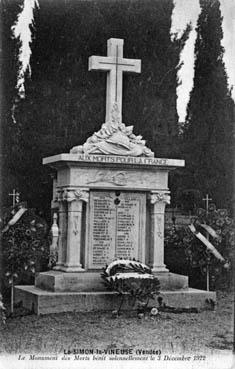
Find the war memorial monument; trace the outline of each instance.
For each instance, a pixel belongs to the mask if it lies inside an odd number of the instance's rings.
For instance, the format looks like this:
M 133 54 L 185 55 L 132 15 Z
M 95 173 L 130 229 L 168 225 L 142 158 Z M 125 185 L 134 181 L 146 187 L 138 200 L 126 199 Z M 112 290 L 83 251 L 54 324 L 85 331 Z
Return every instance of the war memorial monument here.
M 69 152 L 45 158 L 42 163 L 56 170 L 57 175 L 54 180 L 52 208 L 58 215 L 59 236 L 58 241 L 58 258 L 56 266 L 50 271 L 39 273 L 36 277 L 34 286 L 17 286 L 15 290 L 16 301 L 23 301 L 23 305 L 38 314 L 72 311 L 110 310 L 114 308 L 118 297 L 116 293 L 107 291 L 103 285 L 100 276 L 102 268 L 113 260 L 121 258 L 139 260 L 152 268 L 152 272 L 160 279 L 161 293 L 168 303 L 177 307 L 203 307 L 207 298 L 215 299 L 215 292 L 210 292 L 188 288 L 188 277 L 170 272 L 164 262 L 164 220 L 165 206 L 170 203 L 170 192 L 168 186 L 168 177 L 169 171 L 185 165 L 184 160 L 156 158 L 140 134 L 136 135 L 134 128 L 122 122 L 122 85 L 124 73 L 141 73 L 141 60 L 123 58 L 123 39 L 110 38 L 107 43 L 107 56 L 90 56 L 89 61 L 89 71 L 103 71 L 107 73 L 106 99 L 106 116 L 100 130 L 87 139 L 83 145 L 74 147 Z M 128 295 L 125 304 L 128 306 Z

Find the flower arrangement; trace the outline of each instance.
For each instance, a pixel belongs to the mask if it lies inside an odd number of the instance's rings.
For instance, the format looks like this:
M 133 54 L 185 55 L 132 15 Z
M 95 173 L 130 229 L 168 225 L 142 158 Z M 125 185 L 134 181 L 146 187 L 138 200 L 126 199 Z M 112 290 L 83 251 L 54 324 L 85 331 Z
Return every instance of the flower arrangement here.
M 177 267 L 187 274 L 186 266 L 187 261 L 193 275 L 200 271 L 200 278 L 197 277 L 198 282 L 202 278 L 200 283 L 204 285 L 205 277 L 209 270 L 211 274 L 207 277 L 211 287 L 230 288 L 232 280 L 232 269 L 231 262 L 234 257 L 235 231 L 233 219 L 229 217 L 227 209 L 217 209 L 215 204 L 211 203 L 208 207 L 208 212 L 200 207 L 197 211 L 197 216 L 192 220 L 192 224 L 196 231 L 193 233 L 188 226 L 176 229 L 174 227 L 166 232 L 165 237 L 166 259 L 173 258 L 172 263 L 177 263 L 176 257 L 181 253 L 181 257 L 177 259 L 185 261 Z M 221 258 L 216 257 L 216 253 L 206 247 L 194 234 L 200 233 L 213 245 L 215 250 L 223 257 Z M 168 265 L 170 264 L 168 260 Z
M 150 299 L 154 299 L 155 295 L 159 294 L 160 287 L 160 283 L 157 277 L 152 274 L 151 268 L 144 264 L 138 261 L 126 259 L 120 259 L 114 261 L 104 268 L 101 276 L 105 285 L 108 290 L 115 291 L 119 293 L 122 296 L 120 305 L 117 311 L 118 316 L 126 294 L 130 294 L 133 298 L 133 306 L 137 301 L 139 310 L 146 310 L 148 303 Z
M 14 207 L 8 210 L 3 219 L 1 240 L 3 248 L 4 281 L 7 288 L 11 287 L 11 312 L 13 312 L 13 292 L 15 283 L 30 283 L 37 270 L 41 269 L 41 265 L 48 263 L 49 249 L 49 241 L 47 235 L 47 224 L 42 218 L 36 215 L 33 209 L 28 209 L 25 203 L 19 203 Z
M 216 269 L 227 264 L 227 260 L 231 260 L 232 253 L 231 253 L 234 248 L 235 240 L 234 224 L 232 218 L 229 217 L 226 209 L 216 209 L 216 204 L 210 203 L 208 209 L 208 213 L 206 210 L 199 208 L 197 212 L 197 216 L 194 221 L 194 227 L 208 239 L 212 240 L 213 244 L 217 250 L 217 251 L 221 253 L 225 261 L 221 263 L 221 260 L 212 257 L 212 253 L 196 240 L 194 236 L 189 235 L 183 239 L 184 244 L 186 247 L 186 253 L 192 265 L 196 267 L 197 263 L 201 268 L 202 272 L 206 272 L 206 265 L 212 263 L 217 265 Z M 193 243 L 189 244 L 188 240 L 193 238 Z

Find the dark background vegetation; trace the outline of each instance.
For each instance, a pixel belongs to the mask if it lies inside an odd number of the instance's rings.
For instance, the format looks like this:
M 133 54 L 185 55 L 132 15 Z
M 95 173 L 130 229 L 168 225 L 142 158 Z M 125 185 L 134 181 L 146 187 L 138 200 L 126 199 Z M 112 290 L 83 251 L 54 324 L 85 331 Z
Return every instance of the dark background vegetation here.
M 39 0 L 40 9 L 34 12 L 35 20 L 33 35 L 31 65 L 32 73 L 31 78 L 26 78 L 26 99 L 18 101 L 15 113 L 16 123 L 13 123 L 11 110 L 17 94 L 15 89 L 18 65 L 17 59 L 18 45 L 12 38 L 11 28 L 17 18 L 23 0 L 3 0 L 1 4 L 2 22 L 2 112 L 1 178 L 2 206 L 11 206 L 11 200 L 8 194 L 15 187 L 21 194 L 21 199 L 27 202 L 29 207 L 34 208 L 50 222 L 50 203 L 52 195 L 52 182 L 49 169 L 42 166 L 42 158 L 48 156 L 69 151 L 73 146 L 81 144 L 95 131 L 99 130 L 104 121 L 105 113 L 106 74 L 101 72 L 88 72 L 88 59 L 90 55 L 106 55 L 107 38 L 124 38 L 124 57 L 142 59 L 142 71 L 140 75 L 125 74 L 124 79 L 123 108 L 123 121 L 128 125 L 134 125 L 134 134 L 141 134 L 157 157 L 180 158 L 186 159 L 186 167 L 170 174 L 170 187 L 172 194 L 172 206 L 181 205 L 185 210 L 190 211 L 203 204 L 202 199 L 207 192 L 219 208 L 228 208 L 231 216 L 234 200 L 233 192 L 234 122 L 234 105 L 228 89 L 226 72 L 223 62 L 221 15 L 218 0 L 200 0 L 201 14 L 198 21 L 197 32 L 194 87 L 191 93 L 186 120 L 179 126 L 176 105 L 176 88 L 179 82 L 177 76 L 181 51 L 190 31 L 188 26 L 180 39 L 170 35 L 173 0 L 113 0 L 109 1 Z
M 125 74 L 124 81 L 123 112 L 123 121 L 128 124 L 133 124 L 135 133 L 142 134 L 157 157 L 172 157 L 179 156 L 178 144 L 178 118 L 176 108 L 176 100 L 177 72 L 180 52 L 186 38 L 187 30 L 180 40 L 170 41 L 171 16 L 173 7 L 172 0 L 152 1 L 57 1 L 40 1 L 40 9 L 35 12 L 35 28 L 33 35 L 31 66 L 32 70 L 32 78 L 26 81 L 26 99 L 19 102 L 16 112 L 16 124 L 12 123 L 11 108 L 16 94 L 15 90 L 17 65 L 16 54 L 18 45 L 11 38 L 10 28 L 14 23 L 21 1 L 5 1 L 3 15 L 3 48 L 4 52 L 3 69 L 4 80 L 3 87 L 4 94 L 3 117 L 3 148 L 2 153 L 4 166 L 3 201 L 10 203 L 7 194 L 11 188 L 16 187 L 22 193 L 21 197 L 31 205 L 47 213 L 51 195 L 51 179 L 48 175 L 48 170 L 41 165 L 43 157 L 68 151 L 75 145 L 84 143 L 88 136 L 100 128 L 105 116 L 105 72 L 88 72 L 88 56 L 93 55 L 106 55 L 107 38 L 124 38 L 124 57 L 142 59 L 142 73 L 138 75 Z
M 42 166 L 42 157 L 69 151 L 74 145 L 82 144 L 92 133 L 100 128 L 105 116 L 105 72 L 88 72 L 88 56 L 93 55 L 106 55 L 106 40 L 112 37 L 124 38 L 124 57 L 142 59 L 142 71 L 140 75 L 125 74 L 124 81 L 123 112 L 123 121 L 129 125 L 133 124 L 135 133 L 142 134 L 148 145 L 155 153 L 155 157 L 186 158 L 186 168 L 171 173 L 170 184 L 172 192 L 173 205 L 185 203 L 185 207 L 189 209 L 199 205 L 205 193 L 209 193 L 218 206 L 231 208 L 232 200 L 233 143 L 234 104 L 229 94 L 223 60 L 221 17 L 218 1 L 201 0 L 202 11 L 198 25 L 198 37 L 196 48 L 195 80 L 183 133 L 179 134 L 178 116 L 176 109 L 176 88 L 178 84 L 177 75 L 180 53 L 188 36 L 189 26 L 185 31 L 182 37 L 171 40 L 170 30 L 173 7 L 173 0 L 94 1 L 54 0 L 40 0 L 40 9 L 35 11 L 35 25 L 33 36 L 31 64 L 32 74 L 31 79 L 26 77 L 26 99 L 18 102 L 15 115 L 17 124 L 12 122 L 11 111 L 16 95 L 15 89 L 18 63 L 16 57 L 19 45 L 12 38 L 11 28 L 16 20 L 22 0 L 3 0 L 2 5 L 2 45 L 3 49 L 2 70 L 3 79 L 2 88 L 2 201 L 5 206 L 11 203 L 8 193 L 15 187 L 20 191 L 22 200 L 27 201 L 29 206 L 37 209 L 49 218 L 49 210 L 52 186 L 49 170 Z

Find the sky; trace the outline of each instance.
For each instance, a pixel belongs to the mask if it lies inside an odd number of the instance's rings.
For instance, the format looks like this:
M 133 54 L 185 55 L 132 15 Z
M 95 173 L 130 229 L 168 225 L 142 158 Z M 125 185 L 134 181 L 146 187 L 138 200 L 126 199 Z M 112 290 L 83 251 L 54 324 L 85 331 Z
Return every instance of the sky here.
M 181 54 L 181 61 L 184 63 L 178 73 L 179 80 L 181 81 L 181 85 L 177 89 L 177 109 L 179 117 L 179 122 L 185 122 L 187 105 L 189 100 L 189 94 L 193 87 L 194 67 L 194 46 L 196 38 L 196 33 L 195 29 L 200 11 L 199 0 L 174 0 L 175 6 L 172 16 L 172 27 L 171 32 L 176 33 L 180 36 L 188 23 L 192 23 L 192 30 Z M 223 18 L 223 22 L 222 24 L 224 36 L 222 42 L 225 49 L 224 57 L 224 61 L 228 77 L 228 82 L 230 87 L 234 85 L 232 96 L 235 101 L 235 54 L 235 36 L 233 36 L 235 32 L 235 0 L 220 0 L 221 6 L 221 11 Z

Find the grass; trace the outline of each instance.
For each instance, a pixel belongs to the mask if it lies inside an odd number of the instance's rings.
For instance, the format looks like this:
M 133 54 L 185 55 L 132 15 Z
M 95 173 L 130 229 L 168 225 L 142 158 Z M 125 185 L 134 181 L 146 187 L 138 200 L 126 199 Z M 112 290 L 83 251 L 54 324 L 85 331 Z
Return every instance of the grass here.
M 228 293 L 218 292 L 218 303 L 215 311 L 204 311 L 200 313 L 190 313 L 174 314 L 162 312 L 154 318 L 147 315 L 140 320 L 134 311 L 123 312 L 121 316 L 114 318 L 110 312 L 88 313 L 68 313 L 52 314 L 41 316 L 32 315 L 18 316 L 8 318 L 5 326 L 1 326 L 0 341 L 0 353 L 10 354 L 23 353 L 63 353 L 64 350 L 88 348 L 101 349 L 123 348 L 136 349 L 160 349 L 165 353 L 203 353 L 212 354 L 227 350 L 232 350 L 233 341 L 232 324 L 232 317 L 233 295 Z

